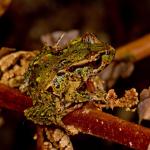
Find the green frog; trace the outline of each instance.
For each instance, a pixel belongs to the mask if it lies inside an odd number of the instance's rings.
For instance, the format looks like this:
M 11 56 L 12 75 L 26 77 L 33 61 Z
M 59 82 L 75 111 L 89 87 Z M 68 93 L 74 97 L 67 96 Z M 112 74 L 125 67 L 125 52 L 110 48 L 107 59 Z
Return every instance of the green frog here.
M 28 95 L 32 98 L 33 102 L 33 106 L 25 110 L 25 115 L 27 119 L 32 120 L 35 124 L 46 125 L 50 125 L 54 124 L 59 126 L 63 126 L 62 118 L 70 112 L 80 107 L 87 102 L 102 103 L 106 103 L 105 99 L 106 93 L 102 87 L 98 85 L 99 78 L 98 74 L 113 60 L 115 53 L 115 49 L 109 45 L 97 39 L 95 35 L 91 33 L 85 33 L 83 36 L 71 41 L 69 44 L 62 48 L 58 46 L 49 47 L 45 47 L 43 51 L 37 56 L 35 58 L 30 65 L 28 70 L 25 76 L 25 86 Z

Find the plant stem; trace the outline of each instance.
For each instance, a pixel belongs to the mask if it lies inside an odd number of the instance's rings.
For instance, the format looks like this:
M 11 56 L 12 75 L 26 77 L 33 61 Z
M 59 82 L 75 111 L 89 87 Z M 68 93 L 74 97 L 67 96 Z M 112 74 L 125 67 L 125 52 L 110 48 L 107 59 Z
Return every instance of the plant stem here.
M 77 110 L 67 116 L 63 119 L 64 123 L 68 125 L 72 125 L 84 133 L 92 135 L 106 139 L 110 141 L 116 142 L 127 146 L 131 148 L 142 150 L 147 150 L 148 146 L 149 144 L 150 146 L 150 129 L 146 128 L 136 124 L 123 120 L 117 117 L 111 115 L 107 113 L 101 111 L 92 106 L 91 108 L 87 107 L 85 107 L 82 109 Z
M 118 59 L 120 60 L 126 57 L 131 56 L 135 58 L 134 61 L 138 61 L 145 58 L 146 57 L 150 56 L 150 34 L 149 34 L 147 35 L 146 35 L 142 37 L 141 38 L 129 43 L 130 44 L 127 44 L 118 48 L 117 51 L 115 58 L 115 59 L 119 60 Z

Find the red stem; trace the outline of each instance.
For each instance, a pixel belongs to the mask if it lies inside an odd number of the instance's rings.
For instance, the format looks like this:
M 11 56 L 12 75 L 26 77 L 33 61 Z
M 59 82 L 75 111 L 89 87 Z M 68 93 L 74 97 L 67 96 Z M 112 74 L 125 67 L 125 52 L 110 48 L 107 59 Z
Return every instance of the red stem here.
M 107 113 L 103 112 L 99 110 L 94 107 L 93 108 L 89 108 L 85 107 L 85 108 L 77 110 L 67 116 L 63 119 L 64 123 L 68 125 L 73 125 L 84 133 L 89 134 L 106 139 L 110 141 L 116 142 L 127 146 L 131 148 L 142 150 L 147 150 L 148 146 L 149 144 L 150 146 L 150 129 L 149 129 L 133 123 L 125 121 L 117 117 L 111 115 Z
M 28 97 L 24 95 L 18 90 L 14 89 L 2 84 L 0 84 L 0 106 L 1 108 L 5 108 L 11 110 L 20 111 L 18 112 L 23 112 L 27 107 L 31 107 L 32 105 L 32 100 Z

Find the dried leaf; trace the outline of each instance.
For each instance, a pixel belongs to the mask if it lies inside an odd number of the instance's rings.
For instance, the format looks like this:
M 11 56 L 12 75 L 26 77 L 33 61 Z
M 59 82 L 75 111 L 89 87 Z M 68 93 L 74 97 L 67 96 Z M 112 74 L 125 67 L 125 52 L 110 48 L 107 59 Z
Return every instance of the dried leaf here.
M 150 86 L 149 89 L 145 89 L 141 92 L 140 97 L 141 101 L 139 105 L 138 106 L 139 120 L 140 123 L 142 120 L 150 120 Z
M 111 88 L 116 82 L 119 77 L 125 78 L 129 77 L 132 73 L 134 69 L 134 63 L 133 65 L 132 61 L 128 60 L 121 60 L 119 61 L 113 61 L 113 63 L 112 63 L 105 69 L 100 73 L 101 78 L 106 82 L 106 86 L 109 88 Z

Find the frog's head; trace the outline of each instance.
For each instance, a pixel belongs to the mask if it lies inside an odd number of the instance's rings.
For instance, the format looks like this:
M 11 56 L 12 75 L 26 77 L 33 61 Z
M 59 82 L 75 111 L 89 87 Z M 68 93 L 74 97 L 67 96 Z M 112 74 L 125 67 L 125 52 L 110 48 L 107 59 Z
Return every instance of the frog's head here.
M 95 35 L 91 33 L 85 33 L 82 37 L 77 40 L 73 41 L 72 43 L 74 43 L 70 46 L 70 50 L 71 48 L 74 50 L 71 54 L 73 58 L 73 62 L 72 63 L 69 67 L 69 69 L 73 69 L 86 66 L 89 66 L 93 68 L 93 72 L 96 73 L 100 72 L 101 71 L 109 64 L 110 64 L 114 57 L 115 53 L 115 49 L 111 46 L 97 39 Z

